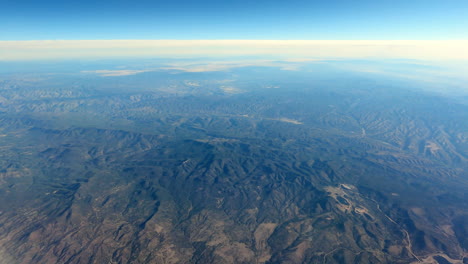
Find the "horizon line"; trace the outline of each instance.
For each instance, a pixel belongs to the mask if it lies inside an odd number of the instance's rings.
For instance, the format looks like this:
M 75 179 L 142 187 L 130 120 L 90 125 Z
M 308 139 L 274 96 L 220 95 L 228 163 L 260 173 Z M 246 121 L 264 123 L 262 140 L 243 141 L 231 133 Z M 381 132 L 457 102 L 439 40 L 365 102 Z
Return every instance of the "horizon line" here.
M 160 39 L 149 40 L 137 39 L 88 40 L 0 40 L 0 61 L 11 60 L 63 59 L 72 58 L 132 57 L 159 56 L 189 57 L 224 56 L 256 56 L 254 55 L 305 58 L 402 58 L 432 60 L 468 60 L 468 40 L 299 40 L 281 40 L 229 39 L 194 39 L 190 40 Z

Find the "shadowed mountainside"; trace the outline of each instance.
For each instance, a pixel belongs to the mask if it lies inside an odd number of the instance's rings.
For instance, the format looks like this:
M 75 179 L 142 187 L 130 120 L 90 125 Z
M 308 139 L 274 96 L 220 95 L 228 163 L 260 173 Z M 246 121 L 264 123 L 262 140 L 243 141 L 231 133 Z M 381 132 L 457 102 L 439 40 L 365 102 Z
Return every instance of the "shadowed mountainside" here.
M 256 69 L 242 69 L 228 74 L 166 73 L 146 73 L 133 76 L 100 78 L 78 77 L 38 80 L 5 80 L 1 83 L 0 112 L 0 263 L 411 263 L 466 263 L 468 219 L 467 194 L 467 161 L 468 105 L 421 91 L 390 87 L 355 77 L 342 78 L 327 86 L 328 80 L 286 82 L 287 76 L 268 81 L 258 77 L 241 77 Z M 120 87 L 108 89 L 120 81 Z M 174 86 L 167 92 L 168 82 Z M 237 80 L 225 81 L 235 75 Z M 166 78 L 160 85 L 155 81 Z M 125 86 L 134 83 L 135 89 Z

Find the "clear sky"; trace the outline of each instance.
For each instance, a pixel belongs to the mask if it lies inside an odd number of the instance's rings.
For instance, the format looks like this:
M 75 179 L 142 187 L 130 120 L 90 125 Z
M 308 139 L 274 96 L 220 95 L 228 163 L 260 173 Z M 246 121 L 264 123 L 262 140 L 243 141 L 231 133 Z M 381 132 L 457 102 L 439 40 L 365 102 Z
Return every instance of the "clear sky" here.
M 83 0 L 79 1 L 55 0 L 0 0 L 0 40 L 68 40 L 91 39 L 97 40 L 114 39 L 303 39 L 316 40 L 320 39 L 339 40 L 379 39 L 448 40 L 468 39 L 468 0 L 330 0 L 325 1 L 309 0 L 237 0 L 201 0 L 197 1 L 179 0 L 142 0 L 136 1 L 124 0 Z

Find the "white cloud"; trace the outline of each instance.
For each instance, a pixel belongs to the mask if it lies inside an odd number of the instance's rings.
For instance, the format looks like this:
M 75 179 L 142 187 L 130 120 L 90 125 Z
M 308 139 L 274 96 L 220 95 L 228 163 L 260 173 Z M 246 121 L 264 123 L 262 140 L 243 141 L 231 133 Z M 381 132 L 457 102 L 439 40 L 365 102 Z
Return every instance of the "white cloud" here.
M 164 57 L 183 58 L 227 56 L 237 56 L 254 55 L 301 59 L 310 58 L 391 58 L 437 60 L 468 60 L 468 40 L 449 40 L 435 41 L 413 40 L 54 40 L 34 41 L 0 41 L 0 60 L 26 60 L 49 59 L 101 58 L 122 57 Z
M 82 71 L 82 73 L 87 73 L 96 74 L 104 77 L 111 76 L 121 76 L 134 75 L 136 74 L 146 72 L 151 70 L 96 70 L 94 71 Z
M 166 67 L 161 67 L 158 69 L 167 70 L 177 70 L 189 72 L 202 72 L 219 71 L 223 71 L 235 68 L 248 67 L 252 66 L 259 67 L 278 67 L 284 70 L 298 70 L 305 62 L 320 61 L 318 60 L 310 60 L 312 59 L 304 60 L 283 60 L 279 61 L 273 60 L 268 60 L 256 59 L 254 60 L 242 60 L 220 61 L 215 61 L 211 60 L 207 61 L 198 61 L 197 63 L 189 62 L 185 62 L 169 63 Z

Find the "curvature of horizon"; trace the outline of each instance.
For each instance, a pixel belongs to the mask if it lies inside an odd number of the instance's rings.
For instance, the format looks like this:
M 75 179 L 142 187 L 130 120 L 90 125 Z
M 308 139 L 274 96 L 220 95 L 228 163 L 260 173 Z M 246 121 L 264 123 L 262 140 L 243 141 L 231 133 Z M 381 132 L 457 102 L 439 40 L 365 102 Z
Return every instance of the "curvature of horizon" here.
M 468 40 L 333 40 L 33 40 L 31 41 L 0 41 L 0 61 L 64 59 L 123 58 L 159 57 L 188 58 L 211 57 L 260 56 L 273 58 L 304 59 L 331 59 L 354 58 L 385 59 L 445 60 L 468 60 Z
M 65 1 L 57 0 L 4 0 L 0 5 L 0 61 L 23 60 L 132 57 L 175 57 L 264 56 L 282 58 L 371 58 L 380 59 L 385 58 L 431 60 L 468 60 L 468 0 L 394 0 L 390 1 L 360 0 L 355 1 L 341 0 L 322 1 L 318 0 L 260 0 L 256 1 L 178 0 L 169 1 L 159 0 L 100 0 Z

